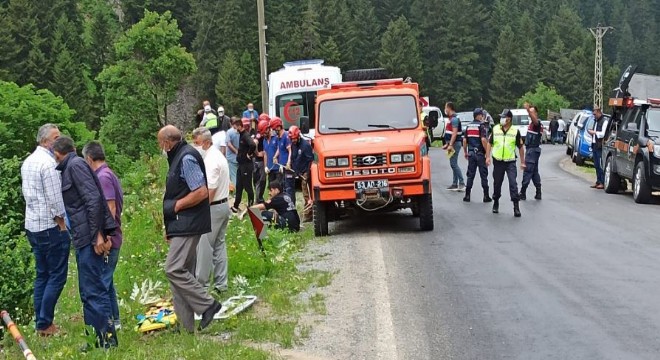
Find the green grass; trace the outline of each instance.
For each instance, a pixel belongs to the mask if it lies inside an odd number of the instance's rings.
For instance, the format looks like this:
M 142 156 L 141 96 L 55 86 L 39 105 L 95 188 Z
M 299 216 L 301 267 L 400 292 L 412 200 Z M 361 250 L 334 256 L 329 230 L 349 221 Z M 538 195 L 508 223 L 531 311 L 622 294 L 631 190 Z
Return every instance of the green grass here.
M 268 229 L 268 239 L 264 241 L 265 255 L 259 250 L 253 229 L 247 217 L 241 221 L 234 217 L 230 222 L 226 239 L 229 263 L 229 291 L 220 300 L 243 293 L 256 295 L 259 299 L 253 308 L 232 319 L 214 322 L 209 328 L 196 335 L 180 334 L 167 331 L 144 335 L 135 331 L 135 316 L 145 312 L 145 307 L 130 297 L 134 287 L 139 287 L 146 281 L 161 282 L 152 294 L 166 298 L 170 296 L 168 284 L 163 269 L 168 247 L 163 239 L 161 209 L 163 165 L 156 160 L 153 164 L 147 164 L 140 177 L 127 176 L 124 183 L 126 193 L 123 222 L 125 240 L 115 275 L 115 285 L 118 293 L 123 328 L 119 333 L 120 348 L 106 352 L 97 350 L 83 355 L 78 350 L 85 343 L 82 306 L 78 292 L 77 273 L 73 253 L 70 259 L 68 281 L 58 304 L 55 322 L 65 330 L 66 335 L 46 339 L 38 338 L 34 331 L 34 323 L 20 328 L 26 340 L 38 359 L 220 359 L 273 359 L 271 354 L 255 348 L 254 343 L 275 343 L 287 349 L 300 342 L 309 332 L 309 327 L 299 325 L 299 318 L 307 312 L 325 313 L 322 295 L 317 294 L 306 299 L 300 295 L 311 287 L 324 287 L 330 283 L 333 274 L 317 270 L 301 271 L 296 267 L 302 260 L 298 254 L 314 239 L 311 225 L 297 234 Z M 4 346 L 5 354 L 0 353 L 0 359 L 20 359 L 21 354 L 9 335 L 0 344 Z

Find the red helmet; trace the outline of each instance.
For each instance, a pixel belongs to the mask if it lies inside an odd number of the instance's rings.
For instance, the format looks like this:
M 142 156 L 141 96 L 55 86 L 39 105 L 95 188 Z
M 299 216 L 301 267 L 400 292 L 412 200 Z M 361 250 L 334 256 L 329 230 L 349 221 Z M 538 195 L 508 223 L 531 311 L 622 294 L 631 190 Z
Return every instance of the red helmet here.
M 241 120 L 243 125 L 245 126 L 249 126 L 251 122 L 251 120 L 249 118 L 245 117 L 244 116 Z
M 293 125 L 293 126 L 290 127 L 288 131 L 289 133 L 289 137 L 291 140 L 295 140 L 300 138 L 301 134 L 301 132 L 298 126 Z
M 266 120 L 266 121 L 270 121 L 270 118 L 268 114 L 264 113 L 263 113 L 258 117 L 259 121 Z
M 279 127 L 283 127 L 283 123 L 281 119 L 280 118 L 276 116 L 276 117 L 271 118 L 270 123 L 270 128 L 272 129 L 276 129 L 279 125 Z
M 269 121 L 263 119 L 258 122 L 258 124 L 257 129 L 259 134 L 265 134 L 268 132 L 269 128 Z

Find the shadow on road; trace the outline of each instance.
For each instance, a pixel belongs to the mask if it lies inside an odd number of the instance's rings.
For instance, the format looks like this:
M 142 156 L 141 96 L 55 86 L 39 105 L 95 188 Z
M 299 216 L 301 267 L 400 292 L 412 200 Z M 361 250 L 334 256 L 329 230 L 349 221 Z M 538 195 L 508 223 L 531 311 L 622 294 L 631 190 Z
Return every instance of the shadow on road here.
M 362 212 L 358 213 L 354 216 L 331 223 L 333 226 L 330 232 L 331 235 L 338 235 L 359 234 L 374 231 L 380 231 L 389 233 L 406 234 L 414 235 L 420 233 L 419 228 L 419 218 L 413 216 L 409 210 L 400 210 L 392 213 L 366 213 Z

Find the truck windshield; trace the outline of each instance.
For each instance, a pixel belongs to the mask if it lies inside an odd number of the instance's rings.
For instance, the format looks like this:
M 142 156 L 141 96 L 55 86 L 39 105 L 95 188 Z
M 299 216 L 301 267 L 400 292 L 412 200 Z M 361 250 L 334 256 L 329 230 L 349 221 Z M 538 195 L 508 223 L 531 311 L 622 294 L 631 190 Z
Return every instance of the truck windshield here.
M 319 104 L 319 121 L 318 132 L 327 134 L 347 132 L 344 128 L 350 128 L 360 132 L 375 131 L 380 131 L 393 128 L 400 129 L 412 129 L 417 127 L 419 123 L 415 97 L 408 95 L 397 95 L 393 96 L 381 96 L 327 100 Z M 370 126 L 370 124 L 388 124 L 387 128 Z
M 316 95 L 316 91 L 309 92 L 293 93 L 280 95 L 276 97 L 276 115 L 283 120 L 284 129 L 286 130 L 293 125 L 300 126 L 300 118 L 304 116 L 309 118 L 310 129 L 314 129 L 314 108 Z
M 660 133 L 660 109 L 652 109 L 647 112 L 647 127 L 648 131 L 657 132 L 655 133 Z

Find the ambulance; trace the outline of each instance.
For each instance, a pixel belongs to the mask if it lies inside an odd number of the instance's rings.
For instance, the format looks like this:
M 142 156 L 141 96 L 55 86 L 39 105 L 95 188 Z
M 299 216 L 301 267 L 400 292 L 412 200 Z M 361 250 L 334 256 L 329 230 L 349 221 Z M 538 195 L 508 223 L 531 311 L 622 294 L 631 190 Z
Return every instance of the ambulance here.
M 315 103 L 318 90 L 330 88 L 334 84 L 342 82 L 342 74 L 338 67 L 324 65 L 324 60 L 317 59 L 315 60 L 301 60 L 284 63 L 283 68 L 269 75 L 269 115 L 281 117 L 285 130 L 294 125 L 303 128 L 301 120 L 309 126 L 310 130 L 306 137 L 313 139 L 315 132 Z

